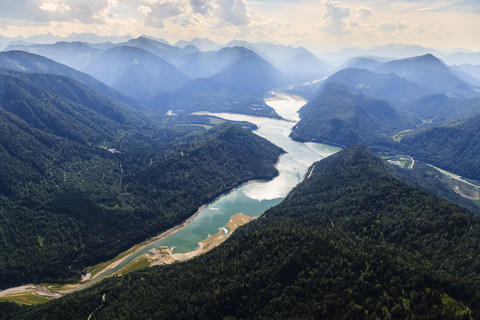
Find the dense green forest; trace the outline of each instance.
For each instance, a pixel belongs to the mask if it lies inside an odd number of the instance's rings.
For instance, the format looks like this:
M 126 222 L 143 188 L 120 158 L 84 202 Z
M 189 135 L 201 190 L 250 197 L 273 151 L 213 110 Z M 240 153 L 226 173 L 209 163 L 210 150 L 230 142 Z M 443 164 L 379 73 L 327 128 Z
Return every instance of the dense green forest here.
M 408 118 L 398 113 L 388 102 L 356 93 L 344 85 L 336 82 L 328 82 L 318 90 L 315 96 L 304 106 L 299 110 L 300 120 L 292 130 L 291 137 L 299 141 L 311 141 L 343 146 L 359 143 L 380 148 L 388 146 L 392 143 L 392 134 L 397 131 L 403 130 L 413 123 Z
M 260 218 L 239 229 L 223 245 L 196 259 L 183 263 L 157 267 L 106 280 L 91 288 L 42 305 L 22 309 L 15 319 L 85 319 L 92 315 L 91 319 L 376 319 L 480 319 L 480 260 L 477 253 L 480 242 L 480 220 L 459 207 L 399 181 L 395 169 L 362 146 L 353 146 L 312 165 L 307 179 L 293 189 L 281 204 L 269 210 Z
M 441 126 L 426 129 L 404 137 L 401 141 L 399 148 L 419 159 L 448 171 L 476 180 L 480 180 L 480 116 L 478 115 L 464 120 Z
M 310 141 L 343 146 L 358 143 L 364 144 L 376 152 L 395 153 L 405 153 L 418 160 L 471 179 L 480 180 L 480 115 L 470 116 L 479 108 L 480 98 L 460 99 L 453 99 L 440 94 L 426 97 L 401 110 L 409 110 L 417 116 L 433 121 L 434 126 L 427 121 L 422 124 L 412 116 L 402 114 L 385 101 L 356 93 L 353 88 L 334 82 L 338 77 L 354 73 L 364 74 L 355 70 L 345 70 L 336 74 L 317 90 L 312 98 L 299 112 L 301 119 L 292 129 L 291 138 L 300 141 Z M 432 180 L 430 184 L 423 184 L 430 192 L 439 184 Z M 446 124 L 438 125 L 456 118 L 470 114 L 467 118 Z M 435 113 L 439 118 L 432 117 Z
M 83 268 L 108 259 L 136 243 L 181 223 L 195 212 L 199 206 L 241 183 L 251 179 L 265 179 L 273 177 L 278 173 L 273 166 L 283 151 L 267 141 L 240 127 L 229 124 L 218 124 L 218 119 L 202 119 L 198 125 L 190 125 L 196 118 L 192 116 L 178 117 L 151 118 L 134 111 L 127 106 L 105 97 L 76 81 L 66 77 L 43 74 L 27 74 L 11 71 L 0 70 L 0 189 L 0 287 L 43 281 L 70 281 L 78 279 Z
M 412 169 L 407 168 L 395 167 L 398 172 L 398 179 L 412 186 L 417 187 L 439 197 L 459 205 L 469 210 L 475 215 L 480 216 L 480 201 L 474 201 L 461 195 L 454 191 L 456 185 L 465 190 L 464 193 L 474 195 L 476 188 L 472 186 L 470 188 L 464 184 L 444 174 L 427 164 L 417 161 Z
M 199 78 L 188 82 L 184 85 L 176 90 L 161 94 L 156 99 L 157 103 L 163 105 L 165 110 L 169 109 L 182 114 L 186 114 L 198 111 L 225 112 L 239 113 L 267 117 L 272 117 L 279 118 L 274 109 L 264 103 L 263 99 L 258 95 L 241 92 L 236 88 L 209 78 Z

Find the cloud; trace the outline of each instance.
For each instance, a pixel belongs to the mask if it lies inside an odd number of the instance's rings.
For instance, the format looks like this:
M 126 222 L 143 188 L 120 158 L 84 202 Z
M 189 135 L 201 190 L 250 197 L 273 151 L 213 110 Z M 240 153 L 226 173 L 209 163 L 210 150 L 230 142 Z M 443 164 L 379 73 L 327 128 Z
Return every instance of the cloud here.
M 150 7 L 142 5 L 138 6 L 137 10 L 143 14 L 144 16 L 148 16 L 152 11 L 152 9 Z
M 433 11 L 437 9 L 436 7 L 426 7 L 424 8 L 420 8 L 413 10 L 419 12 L 429 11 Z
M 137 10 L 141 12 L 145 17 L 145 24 L 152 27 L 159 28 L 164 28 L 164 21 L 169 18 L 178 16 L 185 12 L 185 3 L 180 2 L 176 1 L 164 1 L 158 2 L 150 0 L 151 1 L 146 1 L 147 5 L 142 5 L 138 6 Z
M 67 5 L 63 3 L 53 2 L 44 2 L 46 3 L 42 3 L 39 8 L 42 10 L 52 13 L 58 12 L 61 13 L 65 13 L 72 10 L 71 9 L 68 5 Z
M 250 21 L 248 11 L 245 0 L 220 0 L 217 2 L 219 17 L 235 26 L 248 25 Z
M 378 28 L 378 30 L 386 34 L 392 34 L 398 31 L 400 31 L 406 29 L 407 27 L 404 23 L 396 22 L 382 22 Z
M 203 24 L 208 21 L 212 27 L 221 23 L 236 26 L 242 26 L 250 24 L 250 17 L 245 0 L 151 0 L 122 0 L 125 5 L 130 5 L 137 4 L 136 10 L 140 12 L 144 17 L 145 25 L 156 28 L 164 28 L 167 20 L 171 18 L 175 18 L 179 25 L 185 27 L 193 25 Z
M 373 15 L 373 11 L 368 8 L 364 7 L 361 7 L 357 9 L 356 16 L 365 21 L 366 20 L 371 16 Z
M 344 5 L 340 1 L 330 0 L 324 0 L 323 4 L 325 4 L 326 12 L 322 19 L 323 28 L 322 29 L 324 32 L 332 34 L 342 34 L 346 33 L 345 28 L 346 25 L 344 20 L 349 17 L 350 13 L 350 8 Z
M 206 0 L 190 0 L 190 4 L 194 13 L 198 13 L 205 16 L 209 15 L 214 7 L 214 3 L 212 1 Z
M 79 0 L 18 0 L 12 1 L 0 0 L 0 18 L 24 21 L 31 23 L 39 22 L 58 21 L 77 21 L 87 23 L 97 22 L 104 19 L 103 13 L 109 8 L 107 7 L 113 2 L 106 0 L 89 1 Z

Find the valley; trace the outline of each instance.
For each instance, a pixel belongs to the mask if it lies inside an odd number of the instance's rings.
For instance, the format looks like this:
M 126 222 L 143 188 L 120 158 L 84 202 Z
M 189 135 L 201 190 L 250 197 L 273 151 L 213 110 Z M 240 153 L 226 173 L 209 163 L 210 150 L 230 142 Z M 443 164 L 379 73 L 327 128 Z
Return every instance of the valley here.
M 462 48 L 448 50 L 393 43 L 369 48 L 352 47 L 333 52 L 272 42 L 252 42 L 231 37 L 254 17 L 245 12 L 223 44 L 204 38 L 171 42 L 161 38 L 137 34 L 103 42 L 5 41 L 0 30 L 0 41 L 6 50 L 0 53 L 0 320 L 57 319 L 404 319 L 480 319 L 480 81 L 478 74 L 479 54 Z M 321 29 L 340 34 L 354 27 L 353 15 L 364 23 L 376 12 L 342 5 L 343 1 L 322 1 L 328 9 Z M 185 22 L 184 28 L 201 29 L 202 15 L 221 15 L 219 2 L 209 7 L 187 2 L 184 8 L 198 24 Z M 170 18 L 153 19 L 153 2 L 132 9 L 164 31 L 173 26 Z M 60 8 L 49 2 L 38 9 L 51 13 Z M 108 5 L 128 7 L 127 1 L 114 1 Z M 437 10 L 421 10 L 417 14 L 437 14 Z M 246 33 L 259 33 L 260 24 Z M 235 8 L 247 1 L 234 1 Z
M 143 267 L 159 264 L 172 263 L 180 260 L 189 259 L 214 247 L 224 241 L 234 231 L 229 228 L 222 241 L 216 241 L 210 237 L 229 225 L 229 220 L 242 213 L 248 217 L 258 217 L 265 211 L 281 202 L 294 186 L 303 180 L 307 172 L 308 167 L 314 162 L 341 150 L 338 148 L 316 143 L 303 143 L 294 141 L 289 138 L 291 130 L 298 118 L 297 110 L 306 102 L 302 98 L 279 93 L 265 100 L 278 114 L 282 116 L 283 120 L 236 114 L 223 114 L 201 113 L 235 121 L 247 121 L 257 125 L 255 133 L 288 152 L 280 157 L 276 165 L 279 175 L 270 181 L 250 181 L 238 187 L 210 203 L 200 207 L 196 213 L 182 224 L 133 247 L 112 260 L 85 269 L 87 275 L 82 282 L 58 286 L 50 283 L 49 287 L 59 287 L 61 294 L 71 293 L 88 287 L 98 282 L 106 277 L 126 273 L 121 270 L 135 270 L 140 261 Z M 165 257 L 158 259 L 152 259 L 152 250 L 166 252 Z M 210 238 L 208 246 L 198 249 L 199 245 Z M 34 295 L 35 290 L 26 290 Z M 180 259 L 177 255 L 184 255 Z

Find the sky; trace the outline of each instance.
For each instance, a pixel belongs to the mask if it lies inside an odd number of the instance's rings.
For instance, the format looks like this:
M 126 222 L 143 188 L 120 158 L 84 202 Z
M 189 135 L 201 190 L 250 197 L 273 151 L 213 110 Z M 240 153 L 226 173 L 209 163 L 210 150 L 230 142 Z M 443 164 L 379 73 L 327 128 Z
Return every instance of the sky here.
M 130 35 L 134 37 L 145 35 L 166 39 L 170 44 L 182 39 L 189 40 L 195 37 L 208 38 L 223 44 L 233 39 L 245 40 L 253 42 L 271 42 L 283 44 L 301 45 L 320 50 L 356 46 L 363 47 L 393 43 L 414 44 L 441 49 L 468 48 L 480 52 L 480 0 L 438 1 L 416 0 L 399 1 L 361 0 L 209 0 L 0 0 L 0 37 L 26 37 L 48 33 L 64 37 L 74 33 L 93 33 L 101 35 Z

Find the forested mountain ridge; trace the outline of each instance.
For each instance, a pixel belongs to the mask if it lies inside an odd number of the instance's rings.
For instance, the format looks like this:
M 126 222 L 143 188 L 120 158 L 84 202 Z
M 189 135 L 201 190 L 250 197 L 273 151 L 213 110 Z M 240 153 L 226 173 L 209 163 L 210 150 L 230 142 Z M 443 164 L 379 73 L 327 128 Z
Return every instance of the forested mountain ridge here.
M 0 120 L 2 131 L 0 138 L 0 239 L 2 246 L 0 253 L 0 288 L 34 281 L 78 279 L 83 267 L 108 259 L 133 245 L 180 223 L 194 213 L 200 205 L 243 182 L 253 179 L 273 178 L 278 172 L 273 168 L 282 150 L 250 132 L 234 125 L 220 125 L 207 130 L 201 127 L 175 123 L 174 118 L 157 121 L 114 102 L 74 80 L 65 77 L 45 74 L 27 74 L 10 71 L 0 71 Z
M 299 110 L 300 120 L 292 130 L 291 137 L 299 141 L 312 141 L 343 146 L 356 143 L 360 143 L 372 146 L 388 146 L 391 142 L 392 133 L 398 130 L 402 130 L 412 124 L 409 119 L 400 114 L 386 101 L 359 94 L 342 84 L 334 82 L 328 82 L 317 91 L 316 95 L 304 106 Z
M 221 246 L 203 256 L 185 263 L 151 268 L 118 278 L 110 278 L 91 288 L 36 307 L 23 309 L 17 319 L 84 319 L 91 314 L 98 319 L 126 318 L 135 319 L 185 319 L 190 318 L 283 319 L 300 318 L 331 319 L 335 318 L 390 319 L 422 318 L 467 319 L 480 317 L 479 271 L 480 263 L 475 253 L 480 243 L 480 219 L 472 216 L 465 210 L 398 181 L 392 168 L 364 147 L 353 146 L 314 164 L 305 180 L 292 190 L 282 203 L 266 212 L 261 218 L 239 229 Z
M 68 66 L 39 55 L 17 50 L 0 52 L 0 67 L 3 68 L 26 73 L 45 73 L 69 77 L 86 85 L 105 96 L 112 98 L 135 107 L 140 107 L 131 99 L 87 74 L 76 70 Z
M 444 125 L 430 128 L 406 136 L 402 139 L 399 147 L 405 151 L 423 161 L 460 175 L 480 181 L 480 116 L 477 115 L 472 117 L 459 121 Z
M 92 75 L 126 95 L 154 107 L 152 100 L 157 94 L 173 89 L 187 82 L 189 78 L 168 62 L 157 56 L 138 47 L 120 46 L 102 51 L 99 55 L 89 61 L 83 70 Z
M 119 103 L 113 100 L 109 99 L 77 81 L 67 77 L 48 74 L 28 74 L 4 69 L 0 69 L 0 107 L 4 110 L 14 114 L 35 128 L 53 135 L 79 141 L 85 144 L 94 144 L 104 140 L 112 140 L 114 132 L 129 126 L 140 125 L 147 119 L 136 114 L 131 107 Z
M 284 84 L 284 75 L 269 62 L 251 50 L 242 47 L 226 48 L 213 52 L 202 52 L 188 47 L 181 49 L 145 37 L 141 37 L 127 42 L 109 46 L 100 49 L 85 43 L 70 43 L 62 42 L 49 45 L 20 45 L 6 48 L 16 50 L 0 54 L 0 65 L 19 71 L 50 72 L 72 77 L 105 94 L 134 106 L 139 109 L 143 109 L 142 105 L 149 107 L 151 112 L 164 115 L 169 109 L 177 113 L 201 111 L 211 111 L 236 112 L 271 117 L 278 117 L 273 110 L 260 101 L 266 92 Z M 66 64 L 88 74 L 91 79 L 86 79 L 87 75 L 32 53 L 38 53 Z M 197 85 L 208 89 L 199 92 Z
M 329 77 L 325 82 L 337 82 L 359 91 L 364 94 L 378 99 L 382 99 L 387 101 L 396 107 L 403 106 L 403 104 L 411 102 L 433 93 L 434 91 L 424 88 L 419 85 L 399 77 L 393 73 L 385 74 L 381 74 L 363 69 L 346 68 L 339 71 Z

